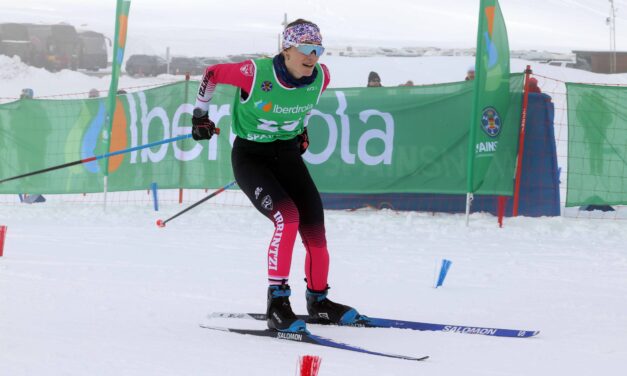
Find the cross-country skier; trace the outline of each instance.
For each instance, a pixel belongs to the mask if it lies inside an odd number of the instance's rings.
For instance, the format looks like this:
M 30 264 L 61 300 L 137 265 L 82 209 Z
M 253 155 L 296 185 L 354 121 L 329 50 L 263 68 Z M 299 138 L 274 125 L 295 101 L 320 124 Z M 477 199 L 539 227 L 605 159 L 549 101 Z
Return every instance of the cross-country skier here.
M 307 284 L 306 299 L 309 316 L 317 320 L 335 323 L 352 323 L 361 317 L 354 308 L 333 302 L 327 298 L 329 263 L 322 202 L 318 191 L 301 156 L 307 149 L 309 142 L 305 120 L 330 82 L 328 68 L 317 62 L 324 51 L 320 30 L 316 24 L 299 18 L 285 27 L 282 36 L 282 51 L 272 58 L 263 58 L 228 64 L 217 64 L 207 68 L 199 89 L 194 112 L 192 133 L 195 140 L 210 139 L 216 132 L 215 124 L 208 118 L 208 107 L 217 84 L 229 84 L 237 87 L 239 100 L 234 100 L 232 130 L 237 135 L 232 148 L 232 165 L 235 178 L 239 186 L 258 210 L 274 223 L 275 228 L 268 249 L 267 265 L 269 282 L 267 306 L 268 328 L 282 331 L 306 331 L 306 323 L 295 316 L 291 308 L 289 298 L 291 292 L 288 281 L 294 244 L 298 231 L 306 249 L 305 273 Z

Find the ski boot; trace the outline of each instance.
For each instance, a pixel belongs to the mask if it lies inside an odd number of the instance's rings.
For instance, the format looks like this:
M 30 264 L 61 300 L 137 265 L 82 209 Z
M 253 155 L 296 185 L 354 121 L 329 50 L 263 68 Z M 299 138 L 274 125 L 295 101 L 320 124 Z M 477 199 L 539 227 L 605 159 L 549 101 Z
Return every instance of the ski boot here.
M 286 332 L 307 332 L 305 321 L 297 317 L 292 310 L 289 300 L 291 293 L 290 287 L 286 284 L 280 285 L 272 285 L 268 287 L 267 320 L 268 328 L 279 331 Z
M 309 319 L 312 323 L 345 325 L 357 324 L 363 317 L 352 307 L 333 302 L 327 298 L 329 287 L 324 290 L 320 291 L 315 291 L 308 288 L 306 293 L 307 307 Z

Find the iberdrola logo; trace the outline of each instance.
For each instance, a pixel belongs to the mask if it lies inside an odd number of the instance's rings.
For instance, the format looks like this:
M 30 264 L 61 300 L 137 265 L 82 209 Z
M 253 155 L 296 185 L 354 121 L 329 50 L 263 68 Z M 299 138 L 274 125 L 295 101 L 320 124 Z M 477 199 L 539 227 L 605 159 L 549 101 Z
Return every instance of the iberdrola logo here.
M 89 121 L 87 129 L 82 138 L 81 147 L 81 158 L 85 159 L 100 154 L 104 154 L 109 151 L 98 151 L 101 147 L 103 131 L 106 123 L 106 110 L 104 100 L 99 100 L 97 113 Z M 128 121 L 125 114 L 123 105 L 120 99 L 116 98 L 116 106 L 111 133 L 111 141 L 109 147 L 110 151 L 121 150 L 128 147 L 127 128 Z M 109 157 L 109 173 L 116 171 L 123 162 L 124 154 Z M 99 173 L 101 168 L 97 161 L 92 161 L 82 165 L 91 173 Z
M 272 102 L 270 102 L 258 101 L 254 103 L 257 108 L 262 110 L 265 112 L 269 112 L 272 108 Z

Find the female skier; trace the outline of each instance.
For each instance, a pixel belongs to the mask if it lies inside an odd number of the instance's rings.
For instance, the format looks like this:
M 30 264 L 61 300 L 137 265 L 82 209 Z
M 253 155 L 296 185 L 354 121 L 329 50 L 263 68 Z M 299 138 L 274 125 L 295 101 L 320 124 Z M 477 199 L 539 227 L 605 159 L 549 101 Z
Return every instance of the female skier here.
M 328 68 L 317 62 L 324 51 L 320 30 L 315 23 L 299 19 L 287 25 L 282 34 L 282 51 L 274 57 L 249 60 L 238 63 L 213 65 L 206 69 L 198 94 L 194 112 L 192 134 L 195 140 L 209 139 L 216 131 L 215 125 L 208 117 L 208 107 L 217 84 L 228 84 L 237 87 L 239 100 L 234 100 L 232 130 L 236 135 L 232 151 L 232 167 L 237 183 L 259 212 L 272 221 L 275 229 L 267 251 L 267 265 L 269 286 L 267 300 L 267 324 L 270 329 L 293 332 L 306 331 L 306 324 L 293 313 L 289 300 L 291 293 L 288 283 L 293 249 L 298 231 L 306 249 L 305 273 L 307 284 L 306 299 L 309 316 L 312 321 L 341 324 L 350 324 L 361 318 L 358 312 L 351 307 L 333 302 L 327 298 L 329 261 L 325 232 L 323 208 L 319 193 L 301 156 L 306 150 L 309 143 L 305 118 L 318 102 L 321 94 L 330 82 Z

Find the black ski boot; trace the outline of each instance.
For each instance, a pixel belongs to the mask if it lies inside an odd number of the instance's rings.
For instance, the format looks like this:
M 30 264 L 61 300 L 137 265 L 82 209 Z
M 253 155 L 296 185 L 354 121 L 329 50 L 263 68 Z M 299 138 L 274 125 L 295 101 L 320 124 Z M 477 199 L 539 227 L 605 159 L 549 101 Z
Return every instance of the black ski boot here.
M 329 286 L 324 291 L 315 291 L 308 288 L 306 293 L 307 307 L 308 312 L 311 322 L 316 322 L 326 324 L 331 324 L 348 325 L 356 323 L 362 316 L 352 307 L 333 302 L 327 298 Z
M 305 320 L 299 319 L 293 312 L 289 300 L 291 293 L 290 287 L 286 284 L 280 285 L 271 285 L 268 289 L 267 320 L 267 324 L 270 329 L 286 332 L 307 332 Z

